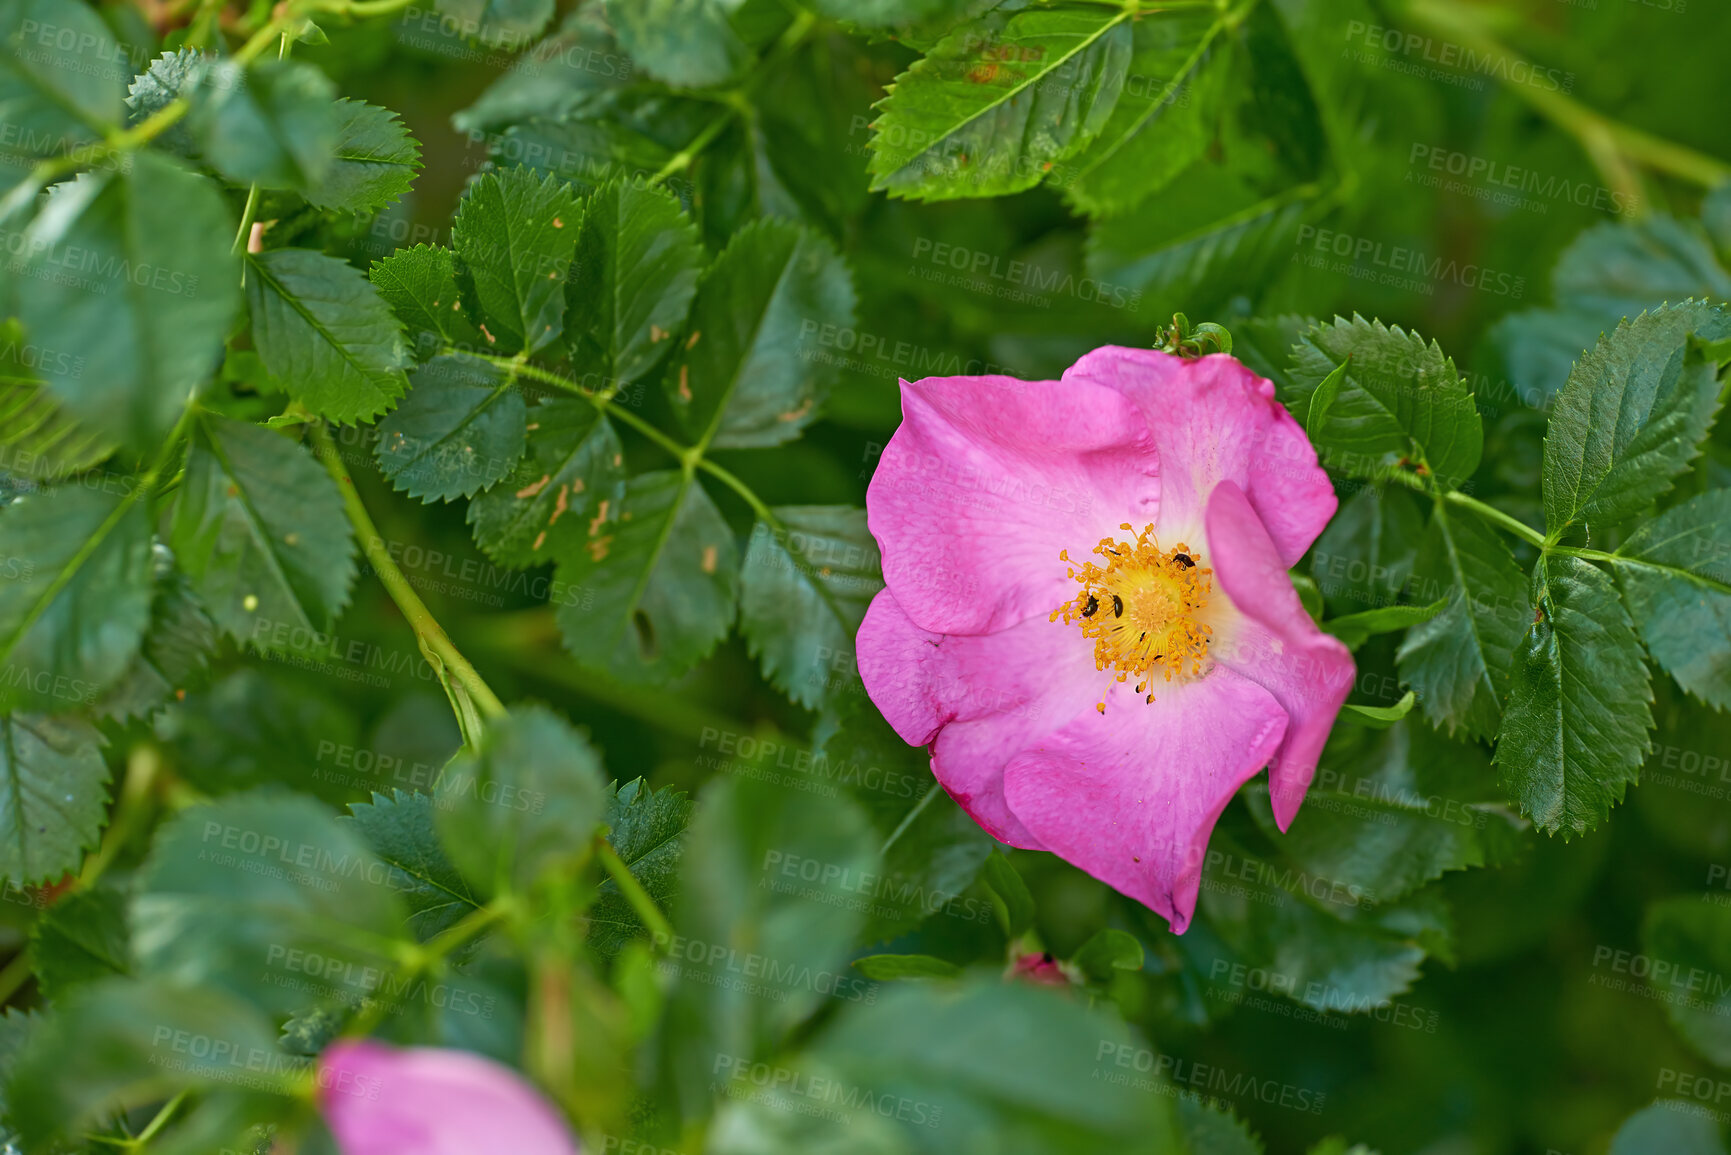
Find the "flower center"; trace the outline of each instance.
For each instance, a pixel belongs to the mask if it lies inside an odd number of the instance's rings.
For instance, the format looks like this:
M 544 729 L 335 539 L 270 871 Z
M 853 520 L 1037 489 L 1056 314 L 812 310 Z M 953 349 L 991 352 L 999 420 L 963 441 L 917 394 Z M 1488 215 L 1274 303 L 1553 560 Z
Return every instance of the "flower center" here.
M 1199 674 L 1208 649 L 1210 628 L 1196 619 L 1212 592 L 1212 569 L 1203 566 L 1185 542 L 1163 551 L 1154 539 L 1150 524 L 1132 542 L 1103 538 L 1092 552 L 1102 560 L 1075 563 L 1064 549 L 1059 556 L 1071 566 L 1068 574 L 1083 586 L 1075 598 L 1053 611 L 1049 620 L 1078 625 L 1084 636 L 1094 641 L 1097 670 L 1116 672 L 1115 682 L 1127 682 L 1132 674 L 1139 679 L 1134 689 L 1152 703 L 1154 677 L 1163 671 L 1165 682 L 1189 674 Z M 1124 522 L 1119 528 L 1130 532 L 1133 526 Z M 1096 710 L 1106 712 L 1103 699 Z

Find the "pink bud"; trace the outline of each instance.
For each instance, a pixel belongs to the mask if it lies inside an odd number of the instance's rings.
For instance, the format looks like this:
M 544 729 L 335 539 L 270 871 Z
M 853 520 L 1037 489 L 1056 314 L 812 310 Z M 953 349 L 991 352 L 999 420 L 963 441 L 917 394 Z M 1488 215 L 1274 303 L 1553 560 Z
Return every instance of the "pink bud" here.
M 439 1048 L 396 1048 L 367 1040 L 344 1040 L 325 1050 L 319 1061 L 319 1101 L 325 1120 L 344 1155 L 471 1155 L 491 1151 L 523 1155 L 578 1155 L 580 1147 L 556 1109 L 519 1074 L 492 1060 L 465 1051 Z
M 1070 981 L 1063 971 L 1060 963 L 1048 952 L 1023 954 L 1016 959 L 1012 973 L 1012 977 L 1046 985 L 1068 986 Z

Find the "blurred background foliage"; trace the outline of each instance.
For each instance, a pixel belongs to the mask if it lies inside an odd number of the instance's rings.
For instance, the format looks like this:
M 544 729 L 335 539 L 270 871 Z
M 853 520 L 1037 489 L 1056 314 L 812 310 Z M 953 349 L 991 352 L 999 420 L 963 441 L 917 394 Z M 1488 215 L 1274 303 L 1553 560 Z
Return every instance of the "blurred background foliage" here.
M 362 267 L 404 245 L 445 243 L 462 190 L 488 162 L 529 163 L 585 189 L 612 172 L 666 175 L 713 251 L 757 215 L 794 217 L 829 236 L 851 265 L 858 300 L 852 329 L 800 335 L 836 372 L 823 418 L 777 453 L 715 453 L 769 504 L 860 504 L 879 450 L 898 421 L 897 378 L 966 371 L 1049 379 L 1097 344 L 1150 345 L 1175 310 L 1228 325 L 1246 359 L 1274 373 L 1285 363 L 1282 315 L 1362 314 L 1436 338 L 1478 391 L 1488 447 L 1471 492 L 1535 517 L 1545 412 L 1574 356 L 1620 317 L 1661 301 L 1731 293 L 1731 202 L 1706 195 L 1731 169 L 1618 149 L 1613 123 L 1710 157 L 1731 157 L 1726 78 L 1712 51 L 1731 42 L 1731 7 L 1706 0 L 1507 0 L 1479 3 L 1272 0 L 1231 34 L 1284 42 L 1227 54 L 1193 161 L 1128 211 L 1094 221 L 1072 207 L 1059 180 L 1010 195 L 925 202 L 870 191 L 871 126 L 887 85 L 935 42 L 923 28 L 874 29 L 868 0 L 821 2 L 815 14 L 747 1 L 734 24 L 748 57 L 724 98 L 659 84 L 656 70 L 698 66 L 639 43 L 635 65 L 592 6 L 562 7 L 537 65 L 453 32 L 430 9 L 328 30 L 329 41 L 296 46 L 348 95 L 395 109 L 422 147 L 413 192 L 375 218 L 295 220 L 267 194 L 258 216 Z M 1410 719 L 1385 732 L 1342 726 L 1322 767 L 1346 799 L 1369 778 L 1472 804 L 1473 842 L 1436 853 L 1439 865 L 1492 864 L 1442 877 L 1374 959 L 1328 940 L 1298 948 L 1232 939 L 1253 923 L 1214 875 L 1196 928 L 1179 939 L 1145 911 L 1047 855 L 1016 854 L 1047 949 L 1067 958 L 1105 925 L 1133 932 L 1148 948 L 1143 968 L 1110 978 L 1110 996 L 1178 1065 L 1197 1064 L 1308 1092 L 1303 1110 L 1254 1092 L 1227 1099 L 1274 1152 L 1303 1150 L 1335 1133 L 1393 1153 L 1603 1152 L 1626 1117 L 1700 1077 L 1727 1088 L 1729 1054 L 1691 1046 L 1630 967 L 1655 902 L 1731 902 L 1731 723 L 1660 677 L 1648 771 L 1609 824 L 1569 843 L 1529 832 L 1500 809 L 1487 755 Z M 419 505 L 357 467 L 362 496 L 426 603 L 502 698 L 547 700 L 584 722 L 613 777 L 696 792 L 711 776 L 725 734 L 801 748 L 835 729 L 834 711 L 807 712 L 765 683 L 740 637 L 671 686 L 622 686 L 573 663 L 538 583 L 493 566 L 473 545 L 463 505 Z M 160 764 L 211 795 L 279 781 L 342 805 L 442 764 L 460 742 L 444 698 L 381 586 L 362 579 L 338 634 L 405 658 L 381 687 L 225 649 L 201 686 L 153 721 L 108 727 L 116 755 Z M 1420 514 L 1344 481 L 1341 494 L 1368 529 L 1341 528 L 1336 552 L 1382 568 L 1383 579 L 1315 577 L 1337 614 L 1387 599 L 1412 569 Z M 1268 983 L 1335 950 L 1355 982 L 1400 993 L 1378 1012 L 1319 1016 Z M 1001 957 L 1003 940 L 940 917 L 887 948 L 966 962 Z M 1213 850 L 1252 862 L 1277 858 L 1252 791 L 1224 820 Z M 1542 70 L 1526 85 L 1439 62 L 1448 45 L 1493 43 Z M 1359 651 L 1358 703 L 1388 706 L 1400 696 L 1392 643 L 1374 638 Z M 122 42 L 156 43 L 155 4 L 101 8 Z M 1726 484 L 1731 444 L 1722 422 L 1697 473 L 1700 487 Z M 1731 931 L 1695 940 L 1715 975 L 1731 964 Z M 0 907 L 18 942 L 38 910 L 22 898 Z M 345 746 L 396 759 L 386 769 L 338 767 Z M 1479 272 L 1427 277 L 1396 250 Z M 370 433 L 339 429 L 343 451 L 370 460 Z M 752 511 L 724 492 L 717 504 L 743 535 Z M 1259 227 L 1232 233 L 1225 220 L 1273 203 Z M 1505 197 L 1511 167 L 1537 178 Z

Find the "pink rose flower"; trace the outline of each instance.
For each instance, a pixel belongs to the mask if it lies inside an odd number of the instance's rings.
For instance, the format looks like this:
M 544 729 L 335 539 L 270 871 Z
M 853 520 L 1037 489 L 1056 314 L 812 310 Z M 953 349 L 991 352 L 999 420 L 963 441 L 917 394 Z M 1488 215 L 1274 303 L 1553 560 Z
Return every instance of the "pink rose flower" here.
M 485 1151 L 513 1155 L 577 1155 L 579 1147 L 559 1113 L 519 1074 L 493 1060 L 465 1051 L 437 1048 L 397 1048 L 367 1040 L 341 1040 L 327 1049 L 319 1060 L 319 1099 L 321 1111 L 343 1155 L 476 1155 Z
M 1052 852 L 1160 913 L 1181 934 L 1193 915 L 1209 834 L 1236 790 L 1268 765 L 1273 813 L 1283 831 L 1295 816 L 1355 671 L 1347 648 L 1315 628 L 1287 575 L 1338 507 L 1332 488 L 1299 424 L 1275 401 L 1272 385 L 1226 354 L 1190 360 L 1151 350 L 1105 347 L 1085 355 L 1056 382 L 1025 382 L 1001 376 L 931 378 L 903 384 L 903 422 L 886 447 L 867 494 L 868 524 L 881 549 L 886 587 L 874 598 L 857 636 L 858 660 L 866 691 L 905 742 L 929 746 L 937 780 L 996 840 Z

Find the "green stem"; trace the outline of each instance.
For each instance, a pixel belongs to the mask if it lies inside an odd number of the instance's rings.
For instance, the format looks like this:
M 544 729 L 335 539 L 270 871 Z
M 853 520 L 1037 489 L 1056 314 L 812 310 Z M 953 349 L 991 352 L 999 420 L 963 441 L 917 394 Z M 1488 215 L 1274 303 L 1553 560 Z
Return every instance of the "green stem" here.
M 1545 540 L 1542 534 L 1504 512 L 1457 491 L 1443 493 L 1442 499 L 1452 504 L 1468 509 L 1517 537 L 1540 549 L 1545 549 Z
M 147 805 L 161 765 L 161 757 L 154 745 L 147 741 L 134 747 L 129 756 L 120 800 L 96 854 L 87 859 L 77 881 L 81 889 L 93 888 L 136 831 L 148 822 Z
M 126 1145 L 134 1149 L 143 1149 L 168 1122 L 186 1099 L 190 1092 L 182 1090 L 164 1105 L 133 1141 Z
M 1570 556 L 1588 560 L 1603 562 L 1626 562 L 1630 560 L 1612 553 L 1587 548 L 1552 545 L 1545 551 L 1552 554 Z
M 238 254 L 246 250 L 250 229 L 256 212 L 260 190 L 258 183 L 253 183 L 250 187 L 243 209 L 242 218 L 231 248 L 231 253 Z
M 651 935 L 656 950 L 664 950 L 673 938 L 672 926 L 653 899 L 632 874 L 616 850 L 605 838 L 597 837 L 595 841 L 596 855 Z
M 17 953 L 0 972 L 0 1005 L 5 1005 L 32 975 L 33 959 L 27 946 Z
M 406 953 L 401 986 L 406 988 L 419 975 L 433 966 L 458 947 L 475 937 L 515 910 L 514 901 L 502 896 L 474 910 L 424 944 L 409 948 Z M 368 1036 L 389 1011 L 389 1005 L 383 998 L 368 1003 L 343 1031 L 346 1037 Z
M 738 108 L 729 106 L 710 121 L 691 142 L 672 157 L 663 167 L 650 177 L 650 183 L 657 184 L 689 167 L 726 125 L 739 115 Z
M 779 520 L 751 488 L 729 471 L 705 458 L 699 460 L 698 467 L 725 484 L 741 497 L 753 510 L 757 517 L 761 520 L 773 531 L 781 535 L 785 528 Z
M 424 655 L 440 674 L 453 676 L 487 718 L 504 716 L 506 708 L 466 658 L 458 651 L 397 565 L 371 519 L 325 425 L 315 421 L 308 428 L 315 452 L 339 487 L 348 517 L 362 544 L 363 552 L 417 637 Z
M 1731 164 L 1616 121 L 1584 105 L 1567 94 L 1528 84 L 1509 84 L 1505 87 L 1577 139 L 1612 187 L 1639 198 L 1639 180 L 1627 163 L 1633 161 L 1708 188 L 1731 179 Z M 1515 61 L 1520 59 L 1484 30 L 1469 6 L 1455 0 L 1416 0 L 1407 7 L 1407 14 L 1418 23 L 1457 40 L 1477 52 Z

